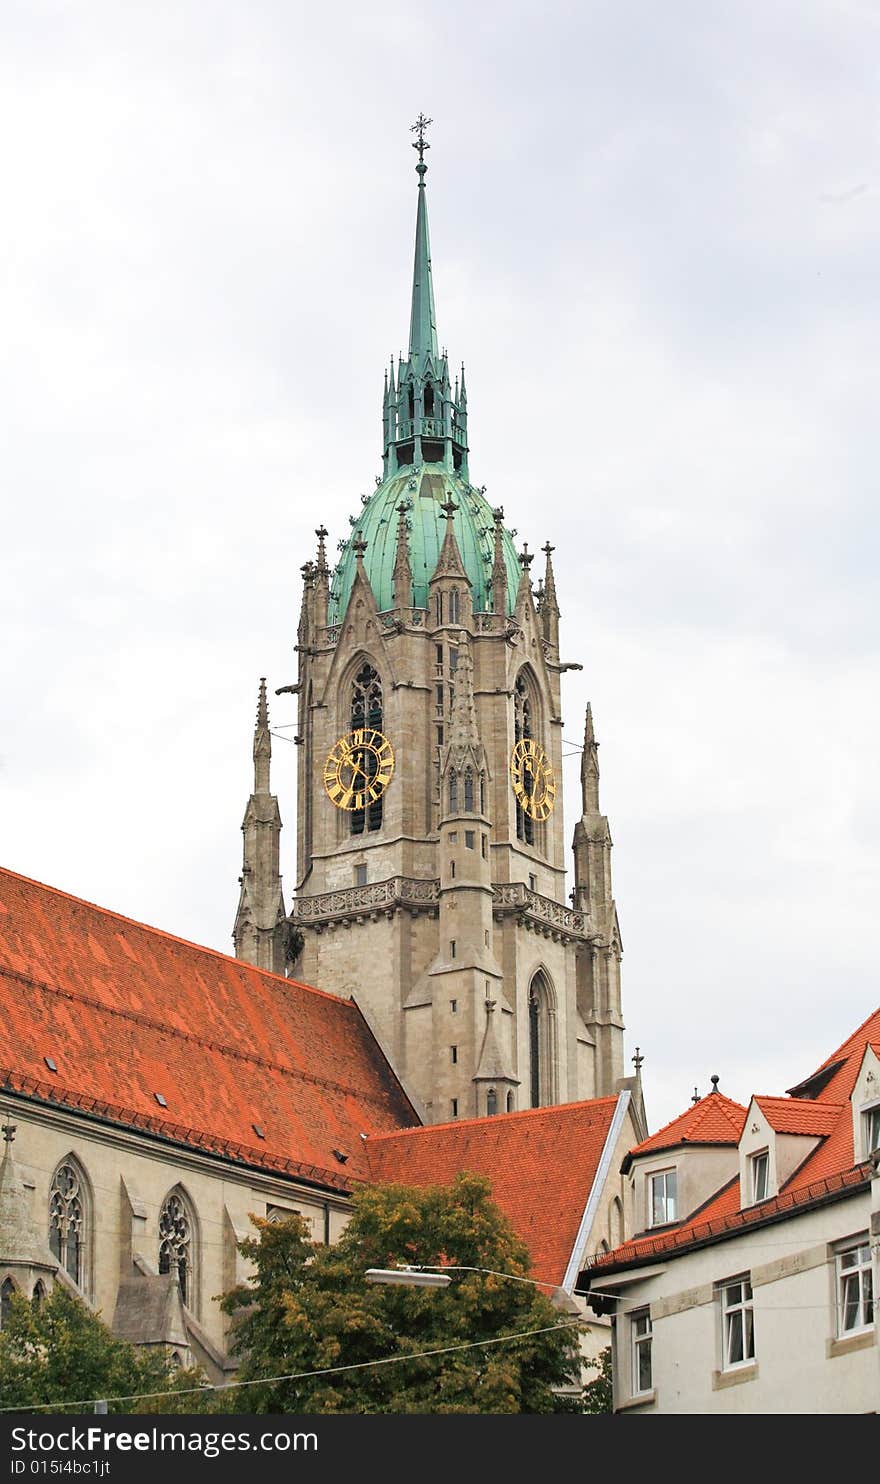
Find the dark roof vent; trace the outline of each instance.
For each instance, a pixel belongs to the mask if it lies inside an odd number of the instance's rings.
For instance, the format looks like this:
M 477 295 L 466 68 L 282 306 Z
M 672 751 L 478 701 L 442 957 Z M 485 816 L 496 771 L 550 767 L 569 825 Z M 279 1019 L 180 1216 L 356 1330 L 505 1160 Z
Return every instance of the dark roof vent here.
M 346 1163 L 349 1157 L 347 1153 L 335 1147 L 332 1152 L 337 1161 L 342 1164 Z
M 264 1140 L 265 1138 L 265 1133 L 261 1125 L 253 1122 L 252 1127 L 255 1134 L 259 1139 Z
M 57 1072 L 57 1065 L 53 1058 L 46 1056 L 43 1059 L 47 1068 L 53 1073 Z
M 155 1099 L 160 1106 L 164 1108 L 167 1107 L 167 1101 L 163 1094 L 156 1092 L 154 1094 Z

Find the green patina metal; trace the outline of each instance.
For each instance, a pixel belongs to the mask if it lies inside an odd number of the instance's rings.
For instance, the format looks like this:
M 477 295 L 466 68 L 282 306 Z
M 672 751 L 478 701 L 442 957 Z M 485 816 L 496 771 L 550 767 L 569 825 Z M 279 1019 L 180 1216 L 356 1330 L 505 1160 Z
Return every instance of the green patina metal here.
M 359 531 L 367 545 L 363 563 L 380 611 L 393 607 L 392 577 L 397 541 L 397 507 L 404 498 L 410 505 L 408 519 L 414 607 L 427 607 L 428 589 L 447 527 L 440 506 L 451 497 L 458 508 L 454 517 L 455 534 L 468 578 L 475 612 L 491 608 L 490 580 L 493 560 L 493 512 L 482 492 L 469 483 L 467 455 L 467 398 L 463 368 L 452 389 L 446 356 L 438 348 L 426 196 L 424 152 L 429 147 L 423 135 L 429 121 L 420 116 L 417 141 L 419 178 L 408 359 L 387 372 L 383 408 L 383 479 L 358 516 L 349 518 L 353 533 L 345 544 L 331 582 L 330 622 L 340 622 L 348 602 L 357 566 L 352 543 Z M 502 532 L 507 579 L 507 610 L 512 614 L 521 573 L 511 533 Z
M 410 506 L 408 514 L 410 558 L 413 580 L 413 605 L 427 608 L 429 581 L 435 569 L 447 524 L 440 507 L 450 496 L 458 507 L 454 517 L 454 531 L 470 585 L 474 610 L 483 611 L 490 609 L 490 586 L 493 556 L 493 511 L 483 494 L 440 463 L 397 471 L 388 477 L 367 500 L 347 542 L 331 582 L 330 622 L 342 620 L 354 580 L 356 560 L 351 544 L 359 531 L 367 545 L 363 563 L 380 611 L 393 608 L 392 574 L 395 560 L 397 533 L 397 507 L 403 498 Z M 508 581 L 508 612 L 512 613 L 521 573 L 512 535 L 504 530 L 503 545 Z

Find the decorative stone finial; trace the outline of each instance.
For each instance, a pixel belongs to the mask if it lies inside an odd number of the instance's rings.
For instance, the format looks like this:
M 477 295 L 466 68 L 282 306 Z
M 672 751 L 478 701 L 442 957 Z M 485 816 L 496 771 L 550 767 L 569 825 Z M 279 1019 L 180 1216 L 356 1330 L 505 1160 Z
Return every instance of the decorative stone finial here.
M 534 553 L 529 552 L 527 543 L 524 542 L 522 552 L 519 553 L 519 562 L 525 573 L 528 573 L 530 567 L 534 559 Z
M 1 1130 L 6 1144 L 9 1145 L 14 1141 L 17 1125 L 8 1121 L 3 1124 Z
M 358 566 L 362 563 L 364 555 L 368 548 L 368 544 L 363 538 L 362 531 L 358 530 L 356 539 L 352 544 L 352 549 L 355 555 Z
M 640 1049 L 637 1045 L 632 1061 L 635 1067 L 637 1076 L 640 1076 L 641 1068 L 644 1062 L 645 1058 L 640 1052 Z
M 454 518 L 454 515 L 459 506 L 449 497 L 440 507 L 440 508 L 448 522 Z

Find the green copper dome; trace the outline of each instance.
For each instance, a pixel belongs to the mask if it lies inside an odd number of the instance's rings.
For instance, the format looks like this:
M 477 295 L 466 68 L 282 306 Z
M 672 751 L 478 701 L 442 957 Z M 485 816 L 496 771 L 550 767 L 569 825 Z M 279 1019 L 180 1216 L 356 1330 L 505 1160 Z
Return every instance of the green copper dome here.
M 330 622 L 339 622 L 344 615 L 354 579 L 356 560 L 352 545 L 359 531 L 367 545 L 363 563 L 380 611 L 393 608 L 392 575 L 395 561 L 398 519 L 396 509 L 404 499 L 408 504 L 409 546 L 413 585 L 413 606 L 427 608 L 429 581 L 435 570 L 447 524 L 440 506 L 451 498 L 458 507 L 454 516 L 455 536 L 470 583 L 474 611 L 488 611 L 490 604 L 494 544 L 493 511 L 485 497 L 458 474 L 437 463 L 400 469 L 388 476 L 365 502 L 359 518 L 351 520 L 352 532 L 342 551 L 331 584 Z M 503 544 L 507 572 L 508 612 L 512 614 L 521 573 L 512 535 L 504 529 Z

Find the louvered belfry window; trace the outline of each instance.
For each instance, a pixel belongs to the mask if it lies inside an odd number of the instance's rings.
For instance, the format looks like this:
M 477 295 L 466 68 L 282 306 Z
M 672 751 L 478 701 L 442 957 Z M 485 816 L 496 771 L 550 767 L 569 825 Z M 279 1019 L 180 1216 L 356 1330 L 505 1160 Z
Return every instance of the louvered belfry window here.
M 350 719 L 351 730 L 366 728 L 381 732 L 383 727 L 383 699 L 381 679 L 376 669 L 365 663 L 354 679 L 352 689 Z M 350 812 L 350 831 L 353 836 L 378 830 L 382 825 L 384 796 L 380 796 L 365 809 L 356 809 Z M 363 754 L 367 789 L 378 771 L 378 757 L 374 752 L 365 750 Z

